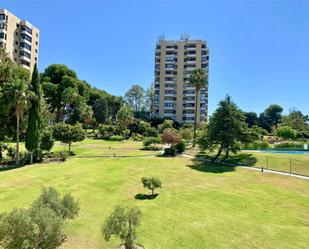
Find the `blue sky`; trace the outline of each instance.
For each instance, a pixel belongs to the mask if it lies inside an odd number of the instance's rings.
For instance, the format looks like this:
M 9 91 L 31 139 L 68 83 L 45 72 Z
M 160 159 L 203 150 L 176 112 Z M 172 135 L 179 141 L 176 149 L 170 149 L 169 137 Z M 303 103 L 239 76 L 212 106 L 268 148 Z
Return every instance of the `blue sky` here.
M 140 84 L 146 88 L 152 83 L 154 66 L 154 49 L 158 36 L 164 34 L 166 39 L 179 39 L 182 32 L 188 33 L 190 37 L 207 40 L 210 50 L 209 108 L 211 112 L 215 109 L 219 100 L 229 94 L 242 110 L 261 112 L 270 104 L 277 103 L 284 107 L 286 114 L 293 106 L 309 115 L 309 0 L 258 0 L 252 1 L 224 0 L 169 0 L 111 1 L 87 0 L 1 0 L 0 7 L 6 8 L 22 19 L 27 19 L 41 30 L 39 67 L 42 72 L 49 64 L 56 63 L 66 64 L 77 72 L 80 78 L 97 87 L 116 95 L 123 95 L 132 84 Z

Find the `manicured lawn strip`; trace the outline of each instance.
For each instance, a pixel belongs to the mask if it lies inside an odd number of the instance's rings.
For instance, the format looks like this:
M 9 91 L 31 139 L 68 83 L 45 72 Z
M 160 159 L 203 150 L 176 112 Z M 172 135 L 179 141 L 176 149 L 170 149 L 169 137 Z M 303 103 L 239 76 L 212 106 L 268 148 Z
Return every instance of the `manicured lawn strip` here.
M 291 169 L 292 173 L 300 174 L 309 176 L 309 155 L 283 154 L 276 154 L 257 152 L 247 151 L 243 151 L 239 154 L 235 156 L 241 158 L 240 163 L 245 164 L 251 166 L 262 167 L 274 170 L 282 171 L 286 172 L 290 172 L 290 159 L 291 161 Z M 191 148 L 184 153 L 192 156 L 196 156 L 198 154 L 203 155 L 203 153 L 199 153 L 198 149 L 193 149 Z M 255 163 L 250 163 L 255 160 Z
M 114 248 L 120 241 L 112 239 L 109 243 L 103 240 L 100 231 L 101 224 L 116 204 L 127 204 L 139 206 L 143 214 L 141 225 L 138 229 L 138 242 L 142 244 L 147 248 L 163 249 L 178 248 L 271 248 L 306 248 L 309 242 L 309 181 L 302 180 L 281 176 L 266 174 L 239 168 L 231 168 L 216 166 L 212 167 L 190 168 L 192 161 L 185 158 L 152 158 L 100 159 L 71 159 L 64 163 L 41 164 L 4 172 L 0 172 L 0 211 L 10 210 L 14 207 L 27 207 L 39 194 L 41 186 L 54 186 L 62 193 L 70 192 L 79 199 L 81 207 L 80 217 L 69 223 L 67 227 L 68 240 L 62 248 L 74 248 L 78 249 L 87 248 Z M 140 180 L 141 176 L 155 176 L 160 178 L 163 184 L 159 197 L 153 200 L 137 200 L 133 197 L 139 193 L 148 193 L 142 187 Z
M 256 152 L 245 153 L 247 154 L 252 154 L 258 160 L 255 166 L 262 167 L 266 167 L 267 165 L 267 160 L 268 162 L 268 168 L 270 169 L 283 171 L 288 172 L 290 172 L 290 159 L 291 161 L 291 169 L 293 173 L 301 174 L 305 175 L 309 175 L 309 155 L 302 155 L 280 154 L 262 153 Z

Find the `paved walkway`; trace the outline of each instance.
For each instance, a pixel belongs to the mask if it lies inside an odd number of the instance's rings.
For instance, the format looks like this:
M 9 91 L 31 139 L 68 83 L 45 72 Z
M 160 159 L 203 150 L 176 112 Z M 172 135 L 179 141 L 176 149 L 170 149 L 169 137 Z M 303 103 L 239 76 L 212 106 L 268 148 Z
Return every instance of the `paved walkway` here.
M 309 180 L 309 176 L 304 176 L 291 173 L 291 174 L 286 172 L 276 171 L 275 170 L 263 169 L 263 173 L 270 173 L 282 175 L 288 176 L 292 176 L 293 177 L 302 179 Z M 241 165 L 228 164 L 226 163 L 224 164 L 228 165 L 241 167 L 252 170 L 259 171 L 261 172 L 261 168 L 247 166 Z M 182 156 L 193 159 L 197 157 L 195 157 L 187 154 L 183 154 Z M 210 161 L 202 158 L 198 158 L 198 160 L 205 161 Z

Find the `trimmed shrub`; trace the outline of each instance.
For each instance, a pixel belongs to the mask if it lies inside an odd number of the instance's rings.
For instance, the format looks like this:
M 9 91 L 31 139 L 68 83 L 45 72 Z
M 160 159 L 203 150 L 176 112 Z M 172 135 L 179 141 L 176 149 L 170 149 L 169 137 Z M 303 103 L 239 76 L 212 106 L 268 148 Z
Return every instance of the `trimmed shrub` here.
M 256 141 L 252 143 L 244 145 L 244 149 L 254 149 L 256 150 L 261 149 L 265 149 L 270 148 L 270 146 L 268 142 L 264 140 L 260 140 L 262 141 Z
M 144 137 L 140 134 L 135 134 L 131 136 L 131 139 L 134 141 L 143 141 Z
M 186 142 L 183 138 L 179 143 L 175 145 L 175 149 L 177 153 L 183 153 L 185 151 L 186 147 Z
M 110 125 L 106 125 L 100 124 L 98 128 L 99 133 L 103 138 L 107 139 L 112 136 L 114 135 L 115 131 L 115 130 L 114 126 Z
M 45 159 L 56 159 L 60 161 L 66 161 L 69 156 L 69 153 L 66 151 L 58 151 L 56 152 L 52 152 L 48 153 L 45 155 Z
M 145 139 L 144 137 L 143 143 L 144 147 L 149 147 L 153 146 L 156 147 L 156 145 L 161 143 L 161 139 L 158 137 L 146 137 Z
M 163 155 L 168 156 L 174 156 L 175 155 L 175 151 L 176 151 L 174 146 L 170 146 L 172 147 L 166 148 L 165 147 L 164 151 Z
M 275 144 L 274 147 L 277 148 L 299 148 L 303 149 L 303 147 L 304 143 L 290 142 L 282 142 L 284 143 Z
M 109 140 L 114 141 L 123 141 L 124 140 L 123 136 L 118 135 L 114 135 L 110 137 Z

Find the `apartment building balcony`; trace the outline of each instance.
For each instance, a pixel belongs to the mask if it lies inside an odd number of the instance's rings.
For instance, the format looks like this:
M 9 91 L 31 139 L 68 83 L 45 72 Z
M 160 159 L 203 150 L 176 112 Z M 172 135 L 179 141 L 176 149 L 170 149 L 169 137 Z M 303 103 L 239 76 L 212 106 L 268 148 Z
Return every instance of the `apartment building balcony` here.
M 30 66 L 23 64 L 21 64 L 22 67 L 28 70 L 30 70 Z
M 7 31 L 5 27 L 0 27 L 0 32 L 3 33 L 7 34 Z
M 26 42 L 27 44 L 32 45 L 32 42 L 26 39 L 21 37 L 20 41 L 22 42 Z
M 165 93 L 164 96 L 169 97 L 173 97 L 177 95 L 175 91 L 174 93 Z
M 31 33 L 28 31 L 24 29 L 25 30 L 21 30 L 20 32 L 21 34 L 25 34 L 31 37 L 32 37 L 32 31 Z
M 196 50 L 196 46 L 191 46 L 193 47 L 188 46 L 184 48 L 186 49 L 184 50 L 191 51 Z
M 19 56 L 20 60 L 22 60 L 29 63 L 31 62 L 31 59 L 23 55 L 21 55 Z
M 188 60 L 186 61 L 185 62 L 185 66 L 186 64 L 189 68 L 189 66 L 194 64 L 195 66 L 196 62 L 195 60 Z
M 176 119 L 176 117 L 174 113 L 164 113 L 163 115 L 164 117 L 168 117 L 174 119 Z
M 6 39 L 4 38 L 0 38 L 0 43 L 4 43 L 2 44 L 6 43 Z
M 23 47 L 18 48 L 21 50 L 19 51 L 24 51 L 28 53 L 31 53 L 31 50 L 27 49 L 29 48 Z

